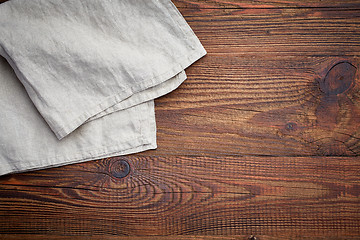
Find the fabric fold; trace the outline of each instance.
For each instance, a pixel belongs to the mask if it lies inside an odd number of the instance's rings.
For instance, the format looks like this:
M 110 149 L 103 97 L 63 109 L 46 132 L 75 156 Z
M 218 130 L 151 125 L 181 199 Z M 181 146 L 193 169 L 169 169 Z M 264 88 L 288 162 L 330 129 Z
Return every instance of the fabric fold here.
M 199 40 L 173 3 L 169 0 L 96 0 L 90 1 L 68 0 L 11 0 L 0 4 L 0 106 L 0 175 L 54 167 L 108 157 L 130 154 L 156 148 L 156 126 L 154 106 L 154 99 L 173 91 L 186 79 L 185 69 L 207 53 Z
M 0 5 L 0 44 L 3 49 L 3 55 L 12 65 L 18 77 L 25 87 L 35 106 L 58 138 L 61 139 L 96 115 L 134 95 L 163 83 L 174 77 L 194 62 L 207 53 L 198 39 L 170 1 L 146 0 L 97 0 L 84 2 L 76 0 L 12 0 Z

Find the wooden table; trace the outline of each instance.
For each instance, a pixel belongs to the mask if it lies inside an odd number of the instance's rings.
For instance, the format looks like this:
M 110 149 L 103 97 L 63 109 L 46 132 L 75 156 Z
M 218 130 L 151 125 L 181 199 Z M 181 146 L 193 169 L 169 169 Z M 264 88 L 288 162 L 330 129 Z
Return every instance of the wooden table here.
M 155 101 L 158 132 L 158 149 L 124 157 L 117 157 L 33 172 L 3 176 L 0 182 L 0 239 L 134 239 L 180 239 L 360 239 L 360 73 L 360 0 L 173 0 L 208 51 L 208 55 L 187 69 L 188 79 L 174 92 Z

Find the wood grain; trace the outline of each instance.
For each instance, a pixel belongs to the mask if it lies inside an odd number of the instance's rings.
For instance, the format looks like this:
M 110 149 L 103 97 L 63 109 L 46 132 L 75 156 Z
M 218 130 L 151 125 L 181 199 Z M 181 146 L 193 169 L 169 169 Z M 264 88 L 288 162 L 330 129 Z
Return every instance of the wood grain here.
M 358 156 L 360 151 L 359 132 L 360 121 L 359 80 L 358 74 L 354 77 L 355 66 L 349 80 L 351 85 L 338 95 L 330 97 L 320 87 L 320 82 L 324 81 L 329 69 L 340 62 L 347 61 L 358 67 L 359 63 L 351 58 L 297 57 L 275 57 L 265 55 L 259 60 L 250 57 L 222 56 L 214 55 L 210 53 L 208 57 L 196 63 L 194 68 L 188 71 L 189 78 L 177 91 L 156 101 L 156 111 L 158 130 L 158 149 L 143 154 L 177 154 L 192 155 L 197 154 L 216 155 L 220 154 L 289 156 L 306 155 L 339 155 Z M 345 77 L 348 71 L 342 71 L 340 75 Z M 328 118 L 330 111 L 332 118 Z
M 359 56 L 359 25 L 360 11 L 351 9 L 314 9 L 310 8 L 300 9 L 218 9 L 198 10 L 190 8 L 181 10 L 186 19 L 207 49 L 211 53 L 225 53 L 229 55 L 241 56 L 244 54 L 251 54 L 258 58 L 263 55 L 271 55 L 275 57 L 279 55 L 294 56 L 342 56 L 346 55 L 355 56 Z
M 156 101 L 156 109 L 159 149 L 155 152 L 147 152 L 143 155 L 192 155 L 196 154 L 217 155 L 265 155 L 276 156 L 323 155 L 358 156 L 360 151 L 359 134 L 359 73 L 360 11 L 305 9 L 271 9 L 259 11 L 255 9 L 216 9 L 195 11 L 190 8 L 182 12 L 208 51 L 208 55 L 187 70 L 188 80 L 176 91 Z M 341 62 L 347 62 L 352 66 L 350 84 L 336 97 L 326 97 L 327 93 L 320 88 L 320 84 L 325 78 L 332 67 Z M 348 71 L 344 69 L 340 74 L 346 75 Z M 331 112 L 331 119 L 327 118 L 327 112 Z
M 157 100 L 156 107 L 158 149 L 125 157 L 105 159 L 39 171 L 0 177 L 0 239 L 250 239 L 253 233 L 257 240 L 293 239 L 360 239 L 360 87 L 360 2 L 356 0 L 256 0 L 173 0 L 209 53 L 185 71 L 189 77 L 177 90 Z M 126 175 L 121 160 L 130 163 L 130 173 Z
M 274 236 L 278 235 L 295 236 L 300 232 L 304 235 L 319 236 L 348 235 L 353 236 L 360 233 L 359 192 L 360 181 L 357 175 L 360 169 L 360 158 L 338 157 L 188 157 L 129 157 L 107 159 L 46 170 L 2 177 L 0 188 L 0 204 L 1 208 L 0 233 L 36 233 L 60 235 L 65 234 L 166 235 L 248 235 L 253 234 Z M 116 163 L 122 160 L 128 161 L 131 167 L 131 173 L 125 178 L 116 178 Z
M 250 8 L 254 9 L 281 8 L 352 8 L 352 9 L 360 7 L 359 1 L 353 0 L 344 0 L 340 1 L 334 0 L 283 0 L 279 1 L 275 0 L 271 1 L 267 0 L 240 0 L 242 1 L 236 0 L 172 0 L 177 6 L 179 8 L 185 8 L 189 9 L 193 8 L 197 9 L 226 8 L 239 8 L 243 9 Z
M 259 235 L 254 238 L 254 236 L 243 235 L 227 236 L 202 236 L 198 235 L 182 236 L 153 236 L 155 237 L 147 236 L 140 236 L 142 237 L 130 236 L 126 237 L 122 236 L 107 235 L 103 236 L 65 236 L 43 235 L 22 235 L 24 234 L 12 235 L 9 234 L 3 235 L 0 234 L 0 239 L 9 240 L 17 239 L 36 240 L 54 240 L 52 239 L 59 240 L 117 240 L 261 240 L 308 240 L 312 239 L 321 240 L 358 240 L 358 237 L 349 236 L 327 237 L 318 237 L 314 238 L 310 236 L 301 236 L 294 238 L 292 237 L 280 236 L 272 237 L 274 236 Z

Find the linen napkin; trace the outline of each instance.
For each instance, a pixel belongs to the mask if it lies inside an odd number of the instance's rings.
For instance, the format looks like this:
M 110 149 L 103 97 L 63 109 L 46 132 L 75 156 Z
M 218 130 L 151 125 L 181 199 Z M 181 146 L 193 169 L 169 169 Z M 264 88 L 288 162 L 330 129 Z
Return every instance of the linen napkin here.
M 0 154 L 1 174 L 46 168 L 105 157 L 128 154 L 156 148 L 156 132 L 153 99 L 165 94 L 177 88 L 186 78 L 184 69 L 206 54 L 205 49 L 178 10 L 170 0 L 94 0 L 90 1 L 70 0 L 11 0 L 0 5 L 0 55 L 7 59 L 0 62 L 1 105 L 0 114 Z

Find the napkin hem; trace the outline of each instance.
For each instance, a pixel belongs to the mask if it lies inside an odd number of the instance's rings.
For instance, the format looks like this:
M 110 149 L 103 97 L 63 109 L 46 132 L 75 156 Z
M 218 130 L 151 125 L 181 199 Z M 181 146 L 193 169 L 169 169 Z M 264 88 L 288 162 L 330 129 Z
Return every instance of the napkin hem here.
M 103 158 L 119 156 L 127 155 L 144 151 L 157 148 L 156 142 L 150 142 L 152 143 L 138 145 L 124 150 L 122 146 L 128 143 L 124 143 L 117 145 L 113 146 L 109 149 L 108 147 L 94 150 L 93 153 L 90 154 L 91 156 L 85 158 L 80 156 L 76 158 L 69 160 L 58 162 L 51 161 L 54 163 L 49 164 L 49 159 L 39 164 L 29 167 L 22 169 L 9 169 L 5 170 L 1 169 L 0 176 L 8 174 L 20 173 L 25 172 L 31 171 L 40 170 L 68 165 L 72 164 L 85 162 L 93 160 L 98 160 Z M 142 138 L 138 138 L 134 140 L 129 140 L 129 142 L 141 141 Z
M 95 148 L 97 149 L 83 149 L 79 152 L 71 156 L 61 155 L 55 155 L 51 157 L 45 157 L 42 159 L 37 161 L 35 164 L 27 161 L 27 164 L 21 164 L 22 160 L 18 160 L 18 164 L 10 165 L 6 167 L 0 168 L 0 176 L 10 174 L 32 171 L 45 169 L 55 167 L 57 167 L 99 159 L 110 157 L 127 155 L 157 148 L 156 137 L 156 124 L 154 106 L 154 101 L 148 101 L 149 108 L 151 111 L 145 115 L 139 115 L 137 119 L 139 128 L 137 130 L 137 136 L 110 146 Z M 147 127 L 143 126 L 147 123 Z M 12 160 L 8 161 L 7 162 L 13 162 Z

